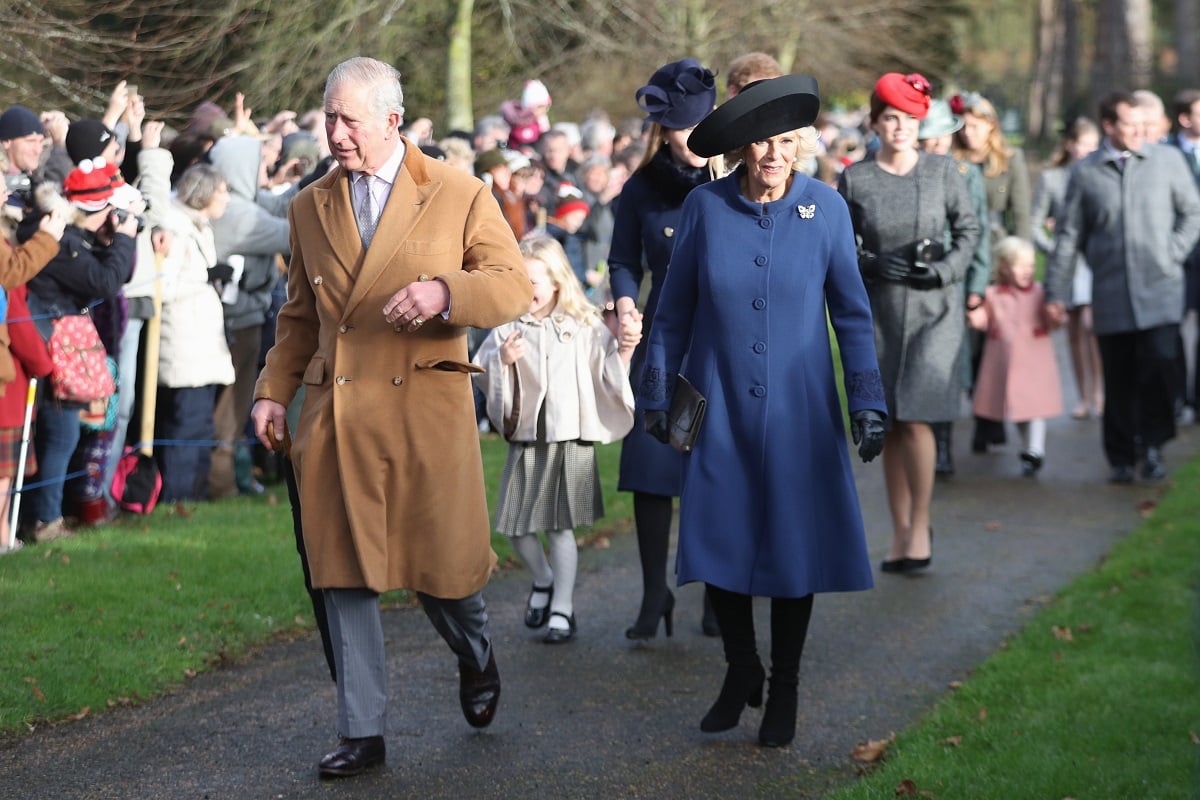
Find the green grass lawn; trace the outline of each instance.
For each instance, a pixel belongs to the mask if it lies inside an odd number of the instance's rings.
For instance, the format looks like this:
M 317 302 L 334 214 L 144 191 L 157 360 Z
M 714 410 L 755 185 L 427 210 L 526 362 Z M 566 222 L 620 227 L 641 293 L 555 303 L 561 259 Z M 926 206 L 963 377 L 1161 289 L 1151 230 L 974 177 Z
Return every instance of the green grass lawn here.
M 1197 797 L 1200 744 L 1200 677 L 1197 672 L 1197 580 L 1200 575 L 1200 461 L 1194 461 L 1174 474 L 1174 487 L 1139 529 L 1118 544 L 1098 569 L 1076 580 L 927 717 L 896 738 L 883 765 L 854 786 L 833 795 L 833 800 L 862 800 L 895 796 L 972 800 L 979 798 L 1179 800 Z
M 41 721 L 95 713 L 105 708 L 148 699 L 200 671 L 242 656 L 247 650 L 273 637 L 313 627 L 312 610 L 303 586 L 285 488 L 279 484 L 260 497 L 159 508 L 149 517 L 130 516 L 74 537 L 0 557 L 0 605 L 3 623 L 0 639 L 0 732 L 22 732 Z M 615 490 L 620 444 L 597 447 L 607 516 L 596 530 L 580 529 L 576 535 L 585 542 L 630 526 L 631 497 Z M 494 502 L 508 444 L 493 434 L 481 437 L 490 504 Z M 514 563 L 508 539 L 493 534 L 493 544 L 503 565 Z

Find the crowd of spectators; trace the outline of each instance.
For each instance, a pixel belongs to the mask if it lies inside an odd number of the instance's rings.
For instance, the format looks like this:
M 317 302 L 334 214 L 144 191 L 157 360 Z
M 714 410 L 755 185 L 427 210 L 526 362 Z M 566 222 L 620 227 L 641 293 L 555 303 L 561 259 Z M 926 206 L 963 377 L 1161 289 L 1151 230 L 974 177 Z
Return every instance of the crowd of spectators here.
M 104 523 L 120 508 L 111 491 L 113 471 L 126 447 L 146 443 L 140 434 L 141 408 L 154 407 L 154 449 L 164 478 L 163 501 L 197 501 L 262 491 L 246 429 L 255 379 L 274 335 L 273 316 L 284 301 L 288 255 L 288 206 L 293 196 L 332 167 L 321 109 L 255 115 L 239 94 L 231 109 L 204 100 L 178 130 L 153 119 L 142 97 L 121 81 L 101 118 L 69 119 L 62 111 L 10 106 L 0 114 L 0 167 L 5 172 L 2 286 L 8 292 L 7 328 L 0 326 L 7 413 L 0 429 L 0 482 L 15 478 L 23 434 L 20 418 L 26 378 L 45 376 L 45 359 L 21 352 L 22 326 L 30 324 L 48 341 L 53 321 L 69 314 L 89 316 L 112 362 L 117 390 L 107 425 L 80 424 L 92 409 L 57 397 L 45 381 L 36 395 L 19 536 L 30 543 L 72 534 L 79 523 Z M 518 241 L 536 231 L 560 242 L 590 300 L 613 314 L 606 264 L 621 190 L 646 155 L 648 127 L 640 116 L 596 110 L 577 122 L 555 118 L 550 87 L 529 79 L 515 98 L 478 120 L 473 130 L 439 133 L 427 117 L 404 122 L 402 133 L 428 155 L 473 173 L 489 185 Z M 953 154 L 960 174 L 975 169 L 986 194 L 986 225 L 994 241 L 1015 235 L 1051 252 L 1055 211 L 1040 206 L 1034 231 L 1030 218 L 1033 176 L 1020 150 L 1007 144 L 992 104 L 976 93 L 963 93 L 950 99 Z M 823 112 L 814 126 L 818 151 L 798 167 L 836 188 L 846 168 L 873 155 L 880 143 L 865 109 Z M 155 404 L 140 392 L 146 324 L 161 303 L 162 340 Z M 1077 347 L 1083 380 L 1077 418 L 1104 413 L 1095 344 Z M 1193 143 L 1200 97 L 1184 93 L 1176 104 L 1176 144 L 1200 174 Z M 1194 402 L 1195 358 L 1190 347 L 1174 381 L 1175 409 L 1185 417 Z M 977 453 L 1004 440 L 1003 422 L 988 421 L 972 442 Z M 1089 299 L 1078 286 L 1066 305 L 1086 337 Z M 1172 121 L 1157 103 L 1150 141 L 1162 139 Z M 986 342 L 976 339 L 969 351 L 976 366 Z M 1190 306 L 1194 311 L 1197 281 L 1188 278 Z M 19 545 L 0 529 L 0 549 Z M 985 271 L 990 253 L 982 246 L 976 256 Z M 729 98 L 740 88 L 731 73 L 727 90 Z

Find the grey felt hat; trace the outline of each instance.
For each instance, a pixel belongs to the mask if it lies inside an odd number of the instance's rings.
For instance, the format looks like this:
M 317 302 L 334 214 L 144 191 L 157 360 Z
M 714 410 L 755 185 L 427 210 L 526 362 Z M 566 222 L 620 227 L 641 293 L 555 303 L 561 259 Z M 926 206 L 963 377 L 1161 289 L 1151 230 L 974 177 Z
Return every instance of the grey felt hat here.
M 948 100 L 936 99 L 931 101 L 928 112 L 925 118 L 921 120 L 918 135 L 919 140 L 934 138 L 954 133 L 961 129 L 964 123 L 962 117 L 952 113 Z

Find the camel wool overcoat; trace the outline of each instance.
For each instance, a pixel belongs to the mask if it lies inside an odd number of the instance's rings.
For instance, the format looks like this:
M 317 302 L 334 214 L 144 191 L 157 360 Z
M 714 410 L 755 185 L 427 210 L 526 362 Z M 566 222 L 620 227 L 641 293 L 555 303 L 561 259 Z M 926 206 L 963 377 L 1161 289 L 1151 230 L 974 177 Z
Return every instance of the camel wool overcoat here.
M 493 328 L 527 311 L 533 291 L 514 237 L 489 189 L 480 180 L 423 155 L 405 139 L 406 154 L 369 249 L 363 249 L 352 206 L 349 174 L 339 166 L 296 196 L 289 209 L 291 253 L 287 301 L 278 315 L 277 335 L 254 393 L 287 405 L 303 382 L 306 391 L 291 451 L 300 493 L 304 541 L 315 588 L 367 588 L 379 592 L 404 588 L 448 599 L 466 597 L 484 586 L 497 559 L 490 546 L 490 528 L 470 375 L 476 368 L 467 357 L 467 327 Z M 450 289 L 449 317 L 430 319 L 416 332 L 397 332 L 384 316 L 383 307 L 396 291 L 418 280 L 441 280 Z

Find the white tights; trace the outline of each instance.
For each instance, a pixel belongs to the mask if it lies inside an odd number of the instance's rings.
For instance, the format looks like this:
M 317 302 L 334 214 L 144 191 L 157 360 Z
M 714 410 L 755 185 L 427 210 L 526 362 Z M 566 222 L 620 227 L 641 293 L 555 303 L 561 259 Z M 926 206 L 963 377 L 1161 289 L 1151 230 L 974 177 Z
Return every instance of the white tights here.
M 550 604 L 551 614 L 556 612 L 570 617 L 573 612 L 573 592 L 577 573 L 578 553 L 573 528 L 547 532 L 546 536 L 549 546 L 549 560 L 536 533 L 513 537 L 512 542 L 515 551 L 532 574 L 534 586 L 543 587 L 554 586 L 553 598 Z M 534 592 L 529 603 L 534 607 L 547 596 L 543 593 Z M 552 618 L 551 624 L 560 621 Z
M 1017 423 L 1018 430 L 1024 442 L 1024 450 L 1038 456 L 1045 455 L 1046 423 L 1045 419 L 1034 419 L 1027 422 Z

